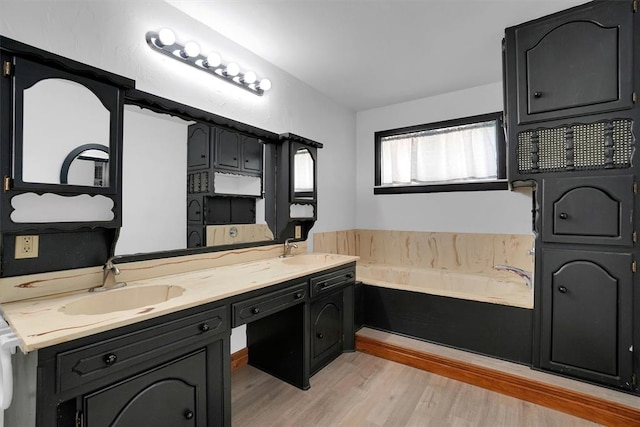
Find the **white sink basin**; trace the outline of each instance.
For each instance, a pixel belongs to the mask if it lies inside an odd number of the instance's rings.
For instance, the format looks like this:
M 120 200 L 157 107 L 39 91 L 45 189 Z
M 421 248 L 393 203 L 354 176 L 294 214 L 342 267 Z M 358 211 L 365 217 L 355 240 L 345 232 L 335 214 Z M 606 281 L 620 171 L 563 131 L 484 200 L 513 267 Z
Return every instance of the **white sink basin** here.
M 105 291 L 101 293 L 95 293 L 61 307 L 60 311 L 68 315 L 95 315 L 128 310 L 155 305 L 169 300 L 182 295 L 184 291 L 183 287 L 170 285 L 157 285 L 153 286 L 148 286 L 130 287 Z
M 315 254 L 307 254 L 295 255 L 291 257 L 283 258 L 282 261 L 284 264 L 293 265 L 321 265 L 324 263 L 333 261 L 337 259 L 338 257 L 332 254 Z

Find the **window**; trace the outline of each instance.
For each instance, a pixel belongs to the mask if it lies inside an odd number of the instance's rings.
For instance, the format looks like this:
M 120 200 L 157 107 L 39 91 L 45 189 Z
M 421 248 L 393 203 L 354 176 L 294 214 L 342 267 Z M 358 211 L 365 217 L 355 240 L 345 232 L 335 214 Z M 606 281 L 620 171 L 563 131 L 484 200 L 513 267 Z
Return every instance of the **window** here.
M 444 191 L 462 191 L 507 189 L 505 157 L 505 141 L 502 126 L 502 112 L 494 113 L 398 129 L 375 132 L 375 194 L 427 192 Z

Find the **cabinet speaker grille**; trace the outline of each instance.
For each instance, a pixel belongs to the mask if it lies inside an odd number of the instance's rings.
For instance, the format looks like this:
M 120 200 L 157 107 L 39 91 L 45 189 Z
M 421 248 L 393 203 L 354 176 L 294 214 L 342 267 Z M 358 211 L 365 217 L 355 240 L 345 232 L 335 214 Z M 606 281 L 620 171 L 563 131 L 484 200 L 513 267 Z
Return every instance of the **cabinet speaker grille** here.
M 547 129 L 537 129 L 518 133 L 516 155 L 519 173 L 527 173 L 618 168 L 630 168 L 634 145 L 634 137 L 632 131 L 632 121 L 627 119 L 619 119 L 587 124 L 578 124 Z

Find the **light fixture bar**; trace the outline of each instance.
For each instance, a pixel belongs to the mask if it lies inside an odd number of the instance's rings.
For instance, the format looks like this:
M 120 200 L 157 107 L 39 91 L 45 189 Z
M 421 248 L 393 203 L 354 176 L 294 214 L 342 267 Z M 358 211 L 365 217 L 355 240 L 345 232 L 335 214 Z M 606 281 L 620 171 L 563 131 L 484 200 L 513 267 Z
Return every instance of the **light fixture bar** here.
M 231 83 L 261 97 L 271 86 L 271 81 L 268 79 L 262 79 L 258 80 L 255 73 L 251 71 L 242 73 L 238 65 L 234 63 L 223 64 L 220 56 L 216 53 L 211 53 L 204 55 L 200 52 L 200 46 L 196 43 L 192 41 L 188 42 L 183 45 L 177 42 L 174 33 L 170 30 L 165 28 L 157 32 L 153 31 L 147 31 L 146 36 L 147 44 L 154 50 L 167 56 Z

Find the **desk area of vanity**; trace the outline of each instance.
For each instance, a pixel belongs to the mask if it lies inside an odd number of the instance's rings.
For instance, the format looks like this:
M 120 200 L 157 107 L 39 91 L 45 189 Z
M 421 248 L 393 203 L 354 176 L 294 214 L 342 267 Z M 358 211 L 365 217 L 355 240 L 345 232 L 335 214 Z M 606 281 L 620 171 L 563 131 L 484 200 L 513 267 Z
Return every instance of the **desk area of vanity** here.
M 356 257 L 330 254 L 298 254 L 288 258 L 273 257 L 277 246 L 259 251 L 267 258 L 242 262 L 243 250 L 227 252 L 227 265 L 130 281 L 126 287 L 98 293 L 79 291 L 3 304 L 3 313 L 17 335 L 25 352 L 37 351 L 37 373 L 36 401 L 16 404 L 15 409 L 35 404 L 36 425 L 74 425 L 80 417 L 86 425 L 108 425 L 117 419 L 132 423 L 172 419 L 192 425 L 230 425 L 230 329 L 247 323 L 247 346 L 249 350 L 249 363 L 302 389 L 309 388 L 309 377 L 342 352 L 354 349 L 353 307 Z M 136 289 L 169 286 L 167 293 L 177 295 L 161 302 L 118 311 L 111 310 L 102 302 L 121 291 L 125 297 L 114 304 L 130 304 Z M 167 402 L 158 407 L 150 414 L 147 406 L 154 401 Z M 123 277 L 128 267 L 123 264 Z

